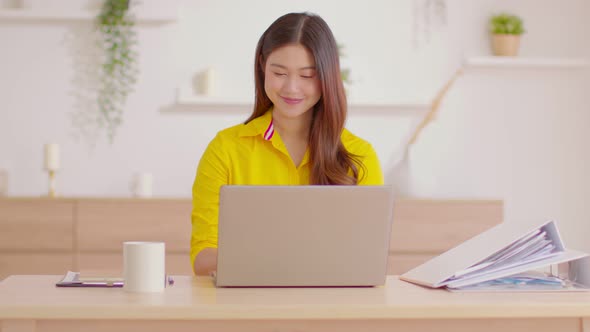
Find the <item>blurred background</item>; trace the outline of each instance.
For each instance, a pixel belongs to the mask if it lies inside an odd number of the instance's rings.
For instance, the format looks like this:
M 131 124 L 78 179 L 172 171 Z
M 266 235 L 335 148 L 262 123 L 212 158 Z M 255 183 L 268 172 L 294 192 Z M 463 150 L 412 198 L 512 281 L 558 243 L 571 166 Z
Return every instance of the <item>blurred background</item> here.
M 379 156 L 388 184 L 393 184 L 401 197 L 459 199 L 488 198 L 504 200 L 506 222 L 538 222 L 557 219 L 568 246 L 590 251 L 590 242 L 583 234 L 590 234 L 590 149 L 589 62 L 590 2 L 586 0 L 417 0 L 338 2 L 328 0 L 298 1 L 265 0 L 253 1 L 221 0 L 131 1 L 129 11 L 134 17 L 137 80 L 122 109 L 121 120 L 112 139 L 96 117 L 100 64 L 104 56 L 94 21 L 104 1 L 91 0 L 0 0 L 0 183 L 1 195 L 35 197 L 47 194 L 48 182 L 46 144 L 59 145 L 56 190 L 63 197 L 124 197 L 137 195 L 136 179 L 143 179 L 150 197 L 189 198 L 199 158 L 217 131 L 247 119 L 253 98 L 253 55 L 259 36 L 278 17 L 289 12 L 311 11 L 323 17 L 331 27 L 342 50 L 341 66 L 350 72 L 347 87 L 349 102 L 348 129 L 372 143 Z M 505 12 L 520 16 L 524 26 L 517 57 L 493 56 L 489 27 L 491 15 Z M 408 143 L 428 115 L 433 115 L 412 145 Z

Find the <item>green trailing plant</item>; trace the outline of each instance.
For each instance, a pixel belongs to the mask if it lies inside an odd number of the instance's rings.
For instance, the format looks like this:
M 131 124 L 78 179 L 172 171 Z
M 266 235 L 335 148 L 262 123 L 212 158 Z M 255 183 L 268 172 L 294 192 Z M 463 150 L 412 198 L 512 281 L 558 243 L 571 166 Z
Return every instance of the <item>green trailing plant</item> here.
M 348 68 L 341 68 L 341 77 L 345 86 L 349 86 L 352 83 L 350 79 L 350 69 Z M 338 53 L 341 59 L 342 58 L 346 56 L 344 52 L 343 51 L 344 45 L 340 44 L 338 44 Z
M 133 87 L 137 80 L 138 72 L 137 66 L 138 62 L 138 52 L 134 49 L 137 45 L 137 34 L 135 30 L 135 20 L 130 14 L 131 0 L 105 0 L 97 19 L 97 24 L 101 39 L 100 44 L 103 51 L 103 60 L 100 75 L 100 84 L 97 99 L 99 111 L 98 123 L 100 127 L 106 128 L 108 138 L 112 144 L 117 130 L 123 119 L 123 113 L 128 95 L 133 91 Z
M 502 13 L 494 15 L 490 18 L 490 32 L 494 34 L 499 34 L 520 35 L 525 32 L 523 25 L 522 19 L 518 16 L 506 13 Z

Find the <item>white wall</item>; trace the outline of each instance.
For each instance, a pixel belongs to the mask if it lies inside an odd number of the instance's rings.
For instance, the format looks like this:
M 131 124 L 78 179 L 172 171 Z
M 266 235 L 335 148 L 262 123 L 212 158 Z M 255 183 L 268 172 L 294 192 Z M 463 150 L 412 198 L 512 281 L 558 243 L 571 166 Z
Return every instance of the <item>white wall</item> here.
M 352 69 L 351 99 L 382 101 L 430 100 L 467 55 L 489 55 L 486 21 L 490 14 L 504 9 L 522 15 L 528 31 L 522 42 L 522 56 L 549 56 L 590 57 L 590 45 L 587 41 L 589 2 L 585 0 L 446 1 L 446 24 L 436 22 L 441 17 L 430 16 L 430 30 L 423 19 L 414 21 L 412 14 L 425 0 L 340 2 L 326 0 L 276 1 L 198 0 L 179 1 L 179 21 L 166 25 L 143 24 L 138 26 L 141 58 L 139 83 L 128 101 L 123 125 L 111 146 L 102 137 L 93 149 L 72 134 L 71 115 L 93 107 L 92 101 L 79 95 L 82 87 L 89 84 L 87 70 L 96 58 L 90 46 L 90 22 L 45 22 L 0 21 L 0 169 L 8 170 L 10 196 L 37 196 L 46 193 L 47 176 L 42 169 L 42 146 L 49 142 L 59 143 L 62 149 L 62 169 L 58 175 L 58 190 L 64 196 L 130 196 L 129 183 L 135 171 L 153 172 L 155 196 L 189 197 L 196 166 L 205 146 L 218 130 L 244 120 L 247 114 L 218 109 L 198 113 L 175 104 L 176 87 L 189 86 L 194 74 L 207 67 L 215 67 L 218 95 L 249 99 L 252 93 L 252 59 L 257 38 L 272 21 L 285 12 L 308 10 L 322 15 L 331 26 L 339 42 L 345 45 L 344 66 Z M 352 112 L 348 125 L 352 131 L 374 143 L 390 183 L 398 184 L 401 192 L 421 197 L 500 198 L 506 202 L 506 221 L 525 222 L 556 218 L 569 245 L 590 250 L 590 244 L 582 236 L 590 232 L 590 209 L 584 205 L 590 186 L 588 149 L 590 117 L 585 99 L 590 83 L 589 71 L 549 69 L 536 70 L 478 69 L 467 69 L 448 93 L 436 121 L 430 125 L 410 151 L 405 170 L 394 168 L 410 129 L 423 113 L 406 111 L 373 113 Z M 38 4 L 61 6 L 80 3 L 73 0 L 37 0 Z M 170 6 L 171 2 L 141 1 L 154 6 Z

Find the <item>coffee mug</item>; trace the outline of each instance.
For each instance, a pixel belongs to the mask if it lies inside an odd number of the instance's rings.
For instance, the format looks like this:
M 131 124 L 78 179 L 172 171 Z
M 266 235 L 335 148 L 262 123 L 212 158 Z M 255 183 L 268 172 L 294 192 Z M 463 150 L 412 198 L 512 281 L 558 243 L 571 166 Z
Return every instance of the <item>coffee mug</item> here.
M 165 268 L 165 242 L 153 242 L 131 241 L 123 243 L 123 271 L 124 283 L 123 290 L 130 292 L 163 292 L 166 283 Z

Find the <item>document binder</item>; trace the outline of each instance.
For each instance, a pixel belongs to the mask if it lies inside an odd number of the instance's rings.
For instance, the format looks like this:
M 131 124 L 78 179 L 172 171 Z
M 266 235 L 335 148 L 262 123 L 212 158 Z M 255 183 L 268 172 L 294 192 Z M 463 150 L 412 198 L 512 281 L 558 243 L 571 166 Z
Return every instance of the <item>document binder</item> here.
M 536 226 L 506 223 L 500 224 L 478 235 L 413 269 L 400 276 L 401 280 L 433 288 L 446 287 L 450 289 L 458 289 L 509 276 L 562 263 L 578 260 L 590 256 L 585 253 L 573 250 L 566 249 L 561 238 L 555 222 L 548 221 Z M 590 280 L 578 280 L 580 288 L 590 287 Z M 589 269 L 589 264 L 577 264 L 573 267 Z M 570 270 L 570 274 L 576 273 Z

